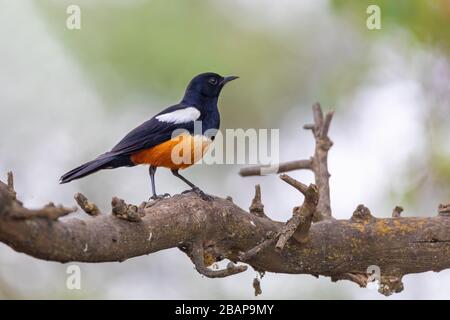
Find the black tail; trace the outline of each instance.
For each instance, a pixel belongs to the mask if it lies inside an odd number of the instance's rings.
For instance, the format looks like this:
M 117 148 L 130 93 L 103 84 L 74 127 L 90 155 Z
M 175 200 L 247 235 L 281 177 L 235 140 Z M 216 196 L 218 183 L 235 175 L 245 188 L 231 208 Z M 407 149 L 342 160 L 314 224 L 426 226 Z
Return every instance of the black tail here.
M 70 171 L 63 175 L 60 179 L 60 183 L 63 184 L 86 176 L 96 172 L 102 169 L 113 168 L 132 165 L 130 162 L 129 158 L 124 158 L 113 155 L 107 153 L 100 156 L 96 159 L 88 162 Z

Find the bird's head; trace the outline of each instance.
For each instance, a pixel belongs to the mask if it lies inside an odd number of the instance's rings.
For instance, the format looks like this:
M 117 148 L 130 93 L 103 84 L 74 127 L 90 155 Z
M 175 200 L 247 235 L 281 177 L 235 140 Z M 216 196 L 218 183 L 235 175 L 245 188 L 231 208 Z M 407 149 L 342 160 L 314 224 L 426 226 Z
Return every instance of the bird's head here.
M 223 77 L 215 73 L 209 72 L 207 73 L 203 73 L 196 76 L 191 80 L 187 87 L 184 100 L 189 99 L 187 100 L 197 99 L 202 100 L 217 99 L 221 91 L 225 84 L 239 77 L 235 76 L 231 76 Z M 196 102 L 194 101 L 188 101 L 191 102 Z

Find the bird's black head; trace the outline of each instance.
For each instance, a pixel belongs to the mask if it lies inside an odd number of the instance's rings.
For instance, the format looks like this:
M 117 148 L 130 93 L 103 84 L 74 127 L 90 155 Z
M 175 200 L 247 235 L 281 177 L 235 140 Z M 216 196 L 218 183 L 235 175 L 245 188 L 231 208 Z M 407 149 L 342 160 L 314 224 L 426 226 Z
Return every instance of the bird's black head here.
M 187 87 L 185 94 L 184 100 L 206 100 L 218 98 L 219 94 L 226 83 L 233 80 L 239 78 L 235 76 L 231 76 L 223 77 L 215 73 L 209 72 L 207 73 L 203 73 L 196 76 L 191 80 Z M 197 101 L 188 101 L 194 103 Z

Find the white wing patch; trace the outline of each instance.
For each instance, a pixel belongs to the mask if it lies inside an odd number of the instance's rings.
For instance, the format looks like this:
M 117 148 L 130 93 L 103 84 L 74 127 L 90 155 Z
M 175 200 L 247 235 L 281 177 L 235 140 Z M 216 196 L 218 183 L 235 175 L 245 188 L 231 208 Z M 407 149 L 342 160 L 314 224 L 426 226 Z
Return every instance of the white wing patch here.
M 156 119 L 162 122 L 178 124 L 182 123 L 186 123 L 197 120 L 199 118 L 201 114 L 199 110 L 197 108 L 193 107 L 188 107 L 184 109 L 180 109 L 169 113 L 162 114 L 158 116 L 156 116 Z

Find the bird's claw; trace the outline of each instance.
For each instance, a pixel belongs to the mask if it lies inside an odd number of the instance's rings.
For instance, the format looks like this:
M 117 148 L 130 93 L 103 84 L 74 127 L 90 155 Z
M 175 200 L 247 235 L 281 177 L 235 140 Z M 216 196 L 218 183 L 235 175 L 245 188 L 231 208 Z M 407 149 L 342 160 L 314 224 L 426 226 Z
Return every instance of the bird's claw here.
M 190 193 L 193 192 L 197 194 L 200 198 L 206 201 L 212 201 L 214 198 L 211 196 L 207 194 L 197 187 L 187 190 L 183 191 L 182 194 Z
M 167 193 L 163 193 L 165 194 L 158 195 L 154 195 L 149 198 L 149 201 L 154 201 L 161 200 L 167 198 L 169 198 L 171 195 Z

